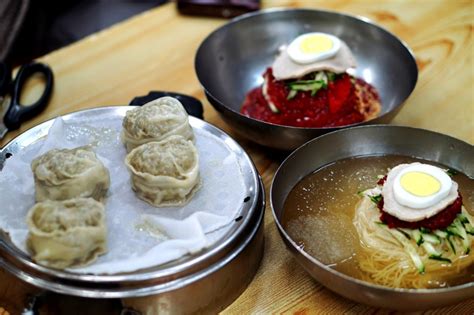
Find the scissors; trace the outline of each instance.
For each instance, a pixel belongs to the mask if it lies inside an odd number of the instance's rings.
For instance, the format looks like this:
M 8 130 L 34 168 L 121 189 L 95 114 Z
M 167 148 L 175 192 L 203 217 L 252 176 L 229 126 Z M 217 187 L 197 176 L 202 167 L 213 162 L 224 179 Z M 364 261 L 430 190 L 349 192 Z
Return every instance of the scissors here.
M 40 113 L 48 104 L 51 94 L 54 80 L 52 71 L 50 67 L 41 63 L 31 63 L 21 66 L 15 78 L 12 78 L 11 69 L 6 63 L 0 61 L 0 108 L 3 109 L 0 113 L 4 113 L 3 119 L 0 119 L 0 139 L 1 141 L 9 130 L 14 130 L 19 128 L 22 122 L 32 118 Z M 30 105 L 22 105 L 20 102 L 21 92 L 26 81 L 36 74 L 43 74 L 45 81 L 45 87 L 41 96 L 36 102 Z

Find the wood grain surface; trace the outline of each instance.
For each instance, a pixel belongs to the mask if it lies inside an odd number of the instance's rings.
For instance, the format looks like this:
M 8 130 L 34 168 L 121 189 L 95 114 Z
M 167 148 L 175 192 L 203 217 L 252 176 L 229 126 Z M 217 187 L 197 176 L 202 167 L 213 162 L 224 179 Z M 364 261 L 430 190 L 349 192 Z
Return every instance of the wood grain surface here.
M 180 16 L 172 3 L 139 15 L 69 46 L 51 53 L 39 59 L 52 67 L 56 78 L 54 93 L 48 108 L 39 116 L 23 124 L 20 130 L 10 132 L 0 145 L 5 144 L 20 133 L 43 121 L 80 109 L 109 105 L 125 105 L 135 96 L 147 94 L 151 90 L 175 91 L 195 96 L 205 104 L 205 119 L 223 129 L 236 139 L 250 154 L 263 178 L 267 193 L 274 173 L 283 157 L 239 137 L 220 119 L 214 109 L 208 104 L 194 72 L 194 54 L 198 46 L 207 35 L 227 20 Z M 473 38 L 474 2 L 457 0 L 447 1 L 421 0 L 417 1 L 399 0 L 387 1 L 365 0 L 354 1 L 342 0 L 323 1 L 315 0 L 302 1 L 269 0 L 261 2 L 263 7 L 278 6 L 324 8 L 367 17 L 394 33 L 409 45 L 415 54 L 420 72 L 418 84 L 402 110 L 392 124 L 419 127 L 444 133 L 474 144 L 474 97 Z M 265 221 L 265 252 L 262 264 L 254 280 L 245 292 L 222 313 L 227 314 L 270 313 L 291 314 L 393 314 L 393 312 L 371 308 L 343 298 L 327 290 L 308 276 L 285 249 L 274 224 L 269 207 L 267 207 Z M 14 314 L 22 308 L 27 293 L 36 290 L 0 270 L 0 305 Z M 71 305 L 81 305 L 81 308 L 69 308 L 70 314 L 83 314 L 85 307 L 98 314 L 115 312 L 118 306 L 110 301 L 84 304 L 82 300 L 68 297 L 61 297 L 54 301 L 63 306 L 46 307 L 45 313 L 57 313 Z M 474 298 L 454 306 L 423 312 L 423 314 L 474 314 Z M 31 79 L 22 98 L 24 102 L 32 102 L 41 90 L 39 81 Z

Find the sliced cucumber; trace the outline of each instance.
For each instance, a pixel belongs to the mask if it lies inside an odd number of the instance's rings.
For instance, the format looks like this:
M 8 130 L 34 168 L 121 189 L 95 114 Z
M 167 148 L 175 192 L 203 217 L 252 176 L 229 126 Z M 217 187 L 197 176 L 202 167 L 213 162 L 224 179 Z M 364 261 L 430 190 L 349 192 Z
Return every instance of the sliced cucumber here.
M 452 249 L 453 253 L 456 254 L 456 250 L 454 245 L 451 239 L 452 235 L 448 233 L 447 240 L 449 244 L 451 249 Z
M 445 231 L 440 230 L 436 230 L 432 232 L 440 238 L 444 239 L 448 237 L 448 233 Z
M 457 218 L 459 219 L 463 226 L 466 231 L 467 234 L 474 235 L 474 228 L 469 220 L 467 216 L 466 216 L 462 213 L 460 214 L 458 214 Z
M 420 231 L 423 233 L 431 233 L 431 230 L 423 227 L 420 227 Z
M 309 91 L 318 90 L 323 87 L 323 84 L 325 84 L 321 81 L 313 81 L 315 82 L 307 83 L 298 83 L 290 84 L 290 88 L 293 90 L 302 91 Z
M 412 246 L 412 245 L 406 238 L 402 232 L 401 232 L 397 229 L 389 229 L 389 230 L 394 237 L 402 244 L 405 249 L 409 254 L 416 268 L 420 274 L 424 273 L 425 269 L 425 267 L 421 259 L 421 258 L 416 251 L 416 248 Z
M 467 217 L 462 213 L 461 213 L 457 215 L 457 217 L 463 224 L 470 223 Z
M 328 83 L 328 78 L 325 72 L 324 71 L 320 71 L 316 73 L 315 78 L 316 81 L 322 81 L 324 84 L 326 88 Z
M 329 81 L 334 81 L 336 77 L 336 74 L 332 72 L 327 72 L 327 76 Z
M 415 266 L 420 274 L 423 274 L 425 271 L 425 267 L 420 257 L 416 252 L 414 249 L 412 250 L 408 250 L 410 256 Z
M 293 99 L 297 94 L 297 91 L 295 90 L 290 90 L 287 97 L 287 100 Z
M 445 262 L 452 263 L 452 261 L 450 259 L 439 256 L 429 256 L 429 259 L 441 261 Z
M 464 254 L 468 254 L 470 251 L 470 247 L 471 243 L 469 239 L 466 231 L 462 223 L 461 224 L 461 219 L 457 218 L 453 221 L 454 226 L 456 227 L 460 234 L 462 239 L 463 246 L 463 250 Z
M 441 240 L 436 234 L 432 233 L 422 233 L 422 236 L 423 240 L 432 244 L 441 244 Z
M 279 113 L 279 109 L 271 102 L 269 102 L 267 103 L 269 107 L 273 113 Z
M 382 197 L 382 195 L 377 195 L 375 196 L 368 196 L 372 202 L 375 202 L 373 203 L 377 204 L 381 201 Z
M 439 256 L 439 258 L 442 254 L 435 249 L 432 244 L 426 242 L 422 244 L 422 246 L 429 256 Z
M 465 224 L 465 226 L 464 226 L 467 233 L 471 235 L 474 235 L 474 228 L 473 226 L 469 224 Z
M 452 177 L 458 174 L 458 171 L 457 171 L 453 169 L 450 168 L 444 171 L 450 176 L 451 177 Z
M 412 236 L 418 246 L 420 246 L 423 242 L 423 240 L 421 232 L 418 230 L 413 230 L 412 232 Z
M 446 229 L 448 233 L 449 234 L 453 236 L 457 236 L 458 237 L 463 238 L 461 232 L 458 227 L 453 224 L 454 222 L 451 225 L 446 228 Z
M 406 238 L 410 240 L 411 238 L 411 230 L 403 228 L 397 228 L 398 231 L 403 234 Z

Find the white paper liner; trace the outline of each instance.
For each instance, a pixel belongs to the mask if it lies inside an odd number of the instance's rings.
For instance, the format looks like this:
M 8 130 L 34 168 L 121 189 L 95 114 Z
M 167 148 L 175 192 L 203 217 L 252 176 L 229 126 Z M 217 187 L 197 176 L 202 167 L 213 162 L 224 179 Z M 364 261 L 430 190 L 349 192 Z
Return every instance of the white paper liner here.
M 189 203 L 182 207 L 155 208 L 137 198 L 131 188 L 129 174 L 124 163 L 126 151 L 119 138 L 122 120 L 113 119 L 102 113 L 92 119 L 77 119 L 65 121 L 58 117 L 50 129 L 47 137 L 23 149 L 6 161 L 5 166 L 0 174 L 0 228 L 9 233 L 14 244 L 23 251 L 27 252 L 25 243 L 28 231 L 25 219 L 28 211 L 34 204 L 34 180 L 30 165 L 34 158 L 54 148 L 72 148 L 93 143 L 94 151 L 110 172 L 111 184 L 107 197 L 106 210 L 108 233 L 108 252 L 91 265 L 86 267 L 67 269 L 74 273 L 109 274 L 133 271 L 169 262 L 191 253 L 195 253 L 211 245 L 229 231 L 241 208 L 246 191 L 243 175 L 237 159 L 224 140 L 202 129 L 194 129 L 200 161 L 201 186 Z

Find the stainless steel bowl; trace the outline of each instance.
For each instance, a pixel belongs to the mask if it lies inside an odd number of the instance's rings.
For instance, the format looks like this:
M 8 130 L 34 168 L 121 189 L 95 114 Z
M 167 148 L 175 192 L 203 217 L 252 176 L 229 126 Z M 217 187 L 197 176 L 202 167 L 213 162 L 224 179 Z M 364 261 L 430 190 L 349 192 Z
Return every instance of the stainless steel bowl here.
M 307 143 L 292 153 L 282 164 L 276 173 L 272 184 L 270 198 L 273 214 L 282 239 L 295 258 L 312 277 L 333 291 L 358 302 L 374 306 L 402 310 L 418 310 L 432 308 L 458 302 L 462 300 L 474 297 L 474 282 L 448 288 L 434 289 L 394 289 L 369 283 L 355 279 L 328 267 L 302 250 L 287 233 L 281 224 L 284 203 L 290 191 L 302 178 L 323 166 L 345 158 L 360 156 L 397 154 L 419 158 L 441 163 L 465 174 L 474 180 L 474 146 L 448 136 L 426 130 L 404 127 L 376 125 L 359 127 L 342 130 L 322 136 Z
M 286 44 L 300 34 L 312 31 L 321 31 L 337 36 L 346 42 L 356 57 L 358 65 L 355 75 L 362 78 L 376 87 L 381 97 L 382 109 L 380 116 L 362 124 L 388 123 L 400 110 L 404 102 L 412 92 L 417 82 L 418 72 L 414 56 L 408 47 L 394 35 L 364 18 L 356 17 L 334 12 L 304 9 L 271 9 L 245 15 L 235 19 L 210 34 L 199 47 L 195 59 L 195 70 L 208 99 L 226 122 L 240 134 L 260 144 L 270 147 L 287 150 L 294 149 L 314 137 L 345 127 L 331 128 L 303 128 L 280 126 L 253 119 L 240 114 L 240 108 L 247 92 L 263 83 L 262 74 L 272 63 L 281 45 Z
M 12 243 L 8 234 L 0 230 L 0 267 L 22 280 L 47 291 L 80 297 L 102 299 L 121 298 L 124 305 L 141 311 L 145 314 L 161 312 L 176 313 L 217 312 L 229 304 L 243 292 L 252 279 L 260 263 L 263 252 L 263 217 L 265 206 L 265 194 L 262 182 L 250 158 L 240 146 L 229 136 L 219 129 L 200 119 L 189 117 L 190 124 L 195 129 L 205 130 L 209 133 L 224 140 L 238 161 L 244 180 L 247 197 L 237 206 L 239 215 L 231 225 L 228 232 L 211 246 L 199 252 L 165 264 L 127 273 L 94 275 L 90 274 L 80 274 L 48 268 L 35 263 L 31 258 Z M 8 164 L 8 158 L 46 136 L 54 120 L 49 120 L 25 132 L 13 140 L 0 150 L 0 172 L 4 164 Z M 112 118 L 122 120 L 130 106 L 113 106 L 80 111 L 63 116 L 64 121 L 71 121 L 93 117 L 98 114 L 106 114 Z

